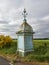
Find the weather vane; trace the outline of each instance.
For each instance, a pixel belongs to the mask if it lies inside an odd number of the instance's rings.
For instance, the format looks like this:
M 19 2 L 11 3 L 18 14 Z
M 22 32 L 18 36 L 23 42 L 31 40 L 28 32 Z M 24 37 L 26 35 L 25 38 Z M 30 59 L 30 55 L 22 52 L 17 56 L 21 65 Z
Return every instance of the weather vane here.
M 26 21 L 27 13 L 26 14 L 26 9 L 24 7 L 24 10 L 22 14 L 24 18 L 24 21 Z

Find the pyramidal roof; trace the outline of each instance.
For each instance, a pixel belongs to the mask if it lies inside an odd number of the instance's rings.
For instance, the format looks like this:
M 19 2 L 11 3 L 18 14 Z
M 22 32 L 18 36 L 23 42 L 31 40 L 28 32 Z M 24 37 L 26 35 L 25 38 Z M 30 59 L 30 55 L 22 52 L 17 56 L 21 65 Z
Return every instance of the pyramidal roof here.
M 19 31 L 16 33 L 30 33 L 28 32 L 33 33 L 33 30 L 31 26 L 25 21 L 21 24 Z

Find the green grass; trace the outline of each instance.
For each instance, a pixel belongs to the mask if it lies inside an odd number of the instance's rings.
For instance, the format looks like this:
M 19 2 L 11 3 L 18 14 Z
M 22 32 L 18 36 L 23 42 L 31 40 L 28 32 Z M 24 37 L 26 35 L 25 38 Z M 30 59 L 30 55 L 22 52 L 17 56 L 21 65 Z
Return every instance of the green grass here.
M 15 41 L 17 40 L 13 41 L 13 44 L 12 42 L 10 47 L 8 47 L 0 48 L 0 54 L 12 54 L 16 53 L 17 47 L 17 41 Z
M 47 47 L 48 45 L 49 47 L 49 40 L 33 40 L 34 46 L 35 47 L 43 46 L 46 42 Z
M 34 44 L 34 51 L 31 55 L 30 53 L 27 57 L 26 56 L 27 60 L 31 61 L 35 60 L 36 61 L 45 61 L 49 62 L 49 40 L 33 40 Z
M 33 40 L 34 50 L 34 52 L 25 57 L 25 59 L 23 60 L 30 61 L 34 61 L 32 60 L 37 61 L 48 61 L 49 63 L 49 40 Z M 10 47 L 8 47 L 0 48 L 0 53 L 3 54 L 15 54 L 17 49 L 17 40 L 13 40 L 13 42 Z
M 5 54 L 12 54 L 16 52 L 17 47 L 16 46 L 12 46 L 8 48 L 4 48 L 0 49 L 0 53 Z

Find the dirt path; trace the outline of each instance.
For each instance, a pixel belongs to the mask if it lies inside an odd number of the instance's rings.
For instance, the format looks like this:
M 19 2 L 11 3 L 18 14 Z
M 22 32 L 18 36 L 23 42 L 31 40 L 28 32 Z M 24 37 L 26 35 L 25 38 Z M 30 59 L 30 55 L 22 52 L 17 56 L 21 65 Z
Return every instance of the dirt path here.
M 49 63 L 44 62 L 46 63 L 34 62 L 19 62 L 14 65 L 49 65 Z
M 44 62 L 46 63 L 42 62 L 44 63 L 38 62 L 21 62 L 19 61 L 14 64 L 15 65 L 49 65 L 49 63 L 48 63 Z M 0 56 L 0 65 L 11 65 L 9 64 L 10 62 L 4 58 Z
M 8 60 L 7 60 L 0 56 L 0 65 L 10 65 Z

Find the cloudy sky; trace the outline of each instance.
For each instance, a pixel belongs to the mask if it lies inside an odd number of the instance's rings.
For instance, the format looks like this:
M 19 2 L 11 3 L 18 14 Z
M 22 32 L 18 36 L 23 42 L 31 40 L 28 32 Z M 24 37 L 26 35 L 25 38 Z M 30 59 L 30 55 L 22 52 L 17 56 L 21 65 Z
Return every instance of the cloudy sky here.
M 32 26 L 35 33 L 34 36 L 35 38 L 39 38 L 40 36 L 40 38 L 47 37 L 45 38 L 49 37 L 49 0 L 0 0 L 0 34 L 9 35 L 11 35 L 11 37 L 16 38 L 17 36 L 16 37 L 16 32 L 21 24 L 22 24 L 23 20 L 23 18 L 22 13 L 24 8 L 26 8 L 28 14 L 27 18 L 27 22 Z

